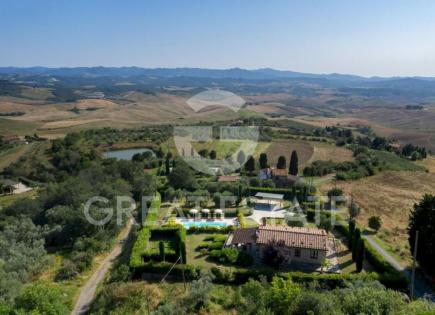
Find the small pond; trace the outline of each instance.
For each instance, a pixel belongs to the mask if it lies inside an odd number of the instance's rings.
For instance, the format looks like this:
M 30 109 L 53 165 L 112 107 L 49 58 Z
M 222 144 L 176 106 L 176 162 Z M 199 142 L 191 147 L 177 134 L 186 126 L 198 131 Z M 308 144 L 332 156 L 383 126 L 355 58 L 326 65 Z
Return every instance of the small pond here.
M 103 154 L 105 158 L 114 158 L 118 160 L 131 160 L 134 155 L 138 153 L 149 152 L 154 152 L 150 149 L 144 148 L 136 148 L 132 149 L 111 150 L 108 151 Z

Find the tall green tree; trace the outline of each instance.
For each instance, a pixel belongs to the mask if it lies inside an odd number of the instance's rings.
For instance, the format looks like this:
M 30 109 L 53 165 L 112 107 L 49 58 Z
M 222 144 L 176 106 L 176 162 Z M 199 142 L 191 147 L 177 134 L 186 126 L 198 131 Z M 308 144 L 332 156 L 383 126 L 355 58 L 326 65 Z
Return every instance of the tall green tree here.
M 268 158 L 266 153 L 261 153 L 259 159 L 260 169 L 264 169 L 268 167 Z
M 253 156 L 249 156 L 248 160 L 246 162 L 245 166 L 245 170 L 250 173 L 253 173 L 255 170 L 255 158 L 254 160 Z
M 280 169 L 285 169 L 286 167 L 286 158 L 283 156 L 279 156 L 277 164 L 277 168 Z
M 361 272 L 363 267 L 363 263 L 365 254 L 365 244 L 363 239 L 360 239 L 357 245 L 356 256 L 356 268 L 357 272 Z
M 357 252 L 357 248 L 359 243 L 361 239 L 361 231 L 358 227 L 357 229 L 356 227 L 352 244 L 352 260 L 355 261 L 356 261 Z
M 170 161 L 168 157 L 166 157 L 165 162 L 165 174 L 167 177 L 170 173 Z
M 184 163 L 177 163 L 177 165 L 169 175 L 168 178 L 170 185 L 176 189 L 184 189 L 191 190 L 195 189 L 197 185 L 196 182 L 193 171 L 192 170 L 189 166 Z
M 289 174 L 292 175 L 296 176 L 298 173 L 298 155 L 296 151 L 294 150 L 291 155 L 291 157 L 289 167 Z
M 348 243 L 349 248 L 352 249 L 353 240 L 355 232 L 356 224 L 354 219 L 351 219 L 349 222 L 349 228 Z
M 270 294 L 271 304 L 274 308 L 275 314 L 292 314 L 293 310 L 296 306 L 296 302 L 300 294 L 301 290 L 300 286 L 293 282 L 291 278 L 284 279 L 280 277 L 274 277 L 271 284 L 270 290 Z
M 410 215 L 410 221 L 408 229 L 410 249 L 412 254 L 414 251 L 416 231 L 419 231 L 419 239 L 417 255 L 417 260 L 422 267 L 431 275 L 435 275 L 435 195 L 430 195 L 426 194 L 420 202 L 414 205 Z

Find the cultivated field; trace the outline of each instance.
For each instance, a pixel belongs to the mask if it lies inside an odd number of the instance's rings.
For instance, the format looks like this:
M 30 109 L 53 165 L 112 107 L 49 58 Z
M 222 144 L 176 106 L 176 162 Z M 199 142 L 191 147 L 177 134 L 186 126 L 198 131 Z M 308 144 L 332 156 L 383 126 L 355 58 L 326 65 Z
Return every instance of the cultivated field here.
M 286 140 L 284 141 L 277 141 L 270 144 L 267 149 L 266 152 L 268 156 L 268 161 L 271 166 L 276 166 L 279 156 L 285 156 L 287 164 L 287 166 L 290 161 L 291 154 L 293 150 L 296 150 L 298 154 L 299 164 L 301 166 L 305 165 L 310 160 L 314 153 L 314 147 L 309 142 L 301 140 Z
M 330 160 L 334 162 L 343 162 L 350 161 L 354 160 L 353 153 L 352 151 L 346 148 L 342 147 L 338 147 L 333 144 L 320 142 L 309 142 L 314 147 L 314 151 L 312 156 L 308 162 L 312 162 L 318 160 L 323 160 L 328 161 Z

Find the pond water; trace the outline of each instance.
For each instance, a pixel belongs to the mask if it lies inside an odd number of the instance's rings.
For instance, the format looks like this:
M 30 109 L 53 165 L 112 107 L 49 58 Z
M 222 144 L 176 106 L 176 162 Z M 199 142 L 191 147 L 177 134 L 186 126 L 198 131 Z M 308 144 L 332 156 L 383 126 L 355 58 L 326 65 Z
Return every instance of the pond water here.
M 114 158 L 118 160 L 131 160 L 134 155 L 138 153 L 149 152 L 154 152 L 150 149 L 144 148 L 137 148 L 133 149 L 129 149 L 115 150 L 110 150 L 104 153 L 104 157 L 107 158 Z

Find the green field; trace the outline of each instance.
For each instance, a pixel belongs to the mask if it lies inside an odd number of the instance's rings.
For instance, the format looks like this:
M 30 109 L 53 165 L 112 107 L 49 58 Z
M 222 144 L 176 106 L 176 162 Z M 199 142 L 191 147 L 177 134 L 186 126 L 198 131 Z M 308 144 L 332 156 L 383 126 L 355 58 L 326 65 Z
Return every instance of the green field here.
M 410 161 L 400 157 L 393 153 L 385 151 L 381 151 L 373 150 L 372 152 L 379 161 L 382 166 L 383 163 L 383 169 L 393 171 L 425 171 L 425 168 Z

